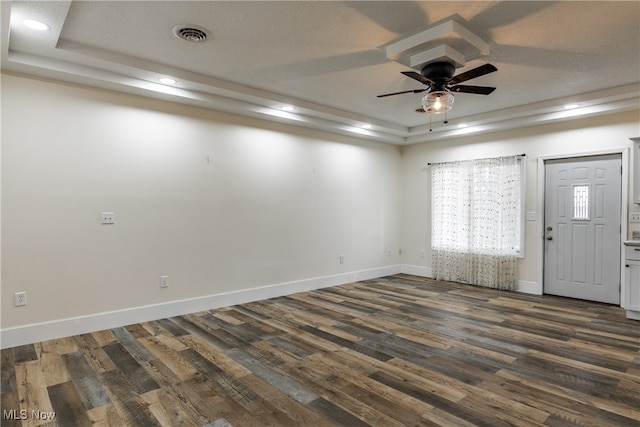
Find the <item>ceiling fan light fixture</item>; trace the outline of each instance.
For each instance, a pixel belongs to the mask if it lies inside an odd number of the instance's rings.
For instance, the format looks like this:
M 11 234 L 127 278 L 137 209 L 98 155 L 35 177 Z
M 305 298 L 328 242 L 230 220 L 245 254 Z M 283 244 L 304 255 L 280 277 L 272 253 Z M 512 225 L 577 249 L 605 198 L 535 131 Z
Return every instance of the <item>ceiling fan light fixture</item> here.
M 432 114 L 440 114 L 445 113 L 451 110 L 453 105 L 454 100 L 454 96 L 450 93 L 446 91 L 435 91 L 431 92 L 422 98 L 422 105 L 425 112 Z

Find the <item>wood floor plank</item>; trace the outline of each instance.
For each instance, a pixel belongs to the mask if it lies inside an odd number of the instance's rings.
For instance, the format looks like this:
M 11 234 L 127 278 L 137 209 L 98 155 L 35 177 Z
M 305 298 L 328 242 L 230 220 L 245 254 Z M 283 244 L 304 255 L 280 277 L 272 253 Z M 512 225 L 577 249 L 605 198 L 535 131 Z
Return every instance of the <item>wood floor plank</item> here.
M 103 331 L 98 331 L 91 333 L 91 334 L 99 345 L 101 346 L 105 346 L 112 343 L 116 341 L 115 337 L 111 331 L 109 330 L 101 330 Z
M 179 351 L 187 350 L 188 348 L 184 346 L 178 351 L 165 345 L 154 337 L 149 337 L 141 341 L 142 343 L 157 359 L 161 360 L 164 365 L 171 370 L 180 381 L 185 381 L 193 377 L 198 374 L 197 369 L 190 364 L 183 358 L 179 356 Z
M 156 359 L 145 364 L 148 373 L 162 388 L 150 391 L 142 396 L 145 401 L 150 404 L 150 409 L 156 418 L 160 419 L 167 416 L 161 408 L 153 408 L 154 400 L 149 398 L 156 391 L 158 396 L 167 397 L 168 402 L 162 402 L 165 406 L 170 403 L 172 410 L 184 415 L 186 419 L 190 420 L 191 425 L 204 425 L 210 421 L 209 416 L 214 420 L 219 417 L 218 411 L 213 414 L 201 410 L 194 405 L 199 404 L 201 398 L 191 386 L 191 384 L 199 384 L 203 381 L 204 377 L 201 373 L 193 370 L 194 374 L 190 376 L 187 380 L 182 380 L 174 370 L 167 364 L 165 360 Z M 198 401 L 193 400 L 195 396 L 198 396 Z M 209 387 L 206 392 L 209 393 Z M 159 393 L 161 389 L 163 393 Z
M 169 319 L 160 319 L 156 321 L 162 328 L 168 331 L 169 334 L 176 337 L 184 336 L 189 334 L 189 332 L 182 328 L 178 325 Z
M 221 351 L 208 345 L 206 341 L 197 336 L 190 335 L 180 338 L 191 349 L 195 351 L 219 367 L 228 375 L 233 378 L 237 378 L 251 374 L 251 371 Z
M 62 355 L 75 352 L 79 350 L 76 342 L 75 337 L 66 337 L 52 340 L 57 350 L 56 353 Z
M 88 410 L 87 415 L 92 423 L 93 427 L 107 427 L 126 426 L 127 424 L 118 412 L 115 406 L 111 403 Z
M 127 425 L 145 427 L 154 427 L 161 425 L 153 415 L 149 408 L 149 404 L 133 390 L 125 378 L 120 371 L 110 371 L 99 375 L 110 398 L 120 415 Z
M 100 381 L 100 373 L 92 369 L 90 364 L 86 360 L 83 354 L 79 351 L 62 355 L 63 360 L 66 368 L 86 409 L 90 409 L 110 403 L 110 400 Z
M 146 362 L 154 359 L 154 356 L 138 342 L 137 338 L 128 330 L 131 329 L 138 331 L 142 338 L 149 336 L 149 333 L 140 333 L 143 328 L 133 328 L 131 325 L 126 328 L 116 328 L 111 330 L 121 348 L 138 362 Z M 118 348 L 116 342 L 102 347 L 105 348 Z
M 399 274 L 349 284 L 100 331 L 2 350 L 1 383 L 2 426 L 183 426 L 229 427 L 256 426 L 440 426 L 461 427 L 484 426 L 571 426 L 602 427 L 640 426 L 640 322 L 626 319 L 620 307 L 559 297 L 520 294 Z M 56 411 L 57 420 L 18 419 L 24 410 Z
M 202 420 L 191 417 L 189 413 L 183 410 L 180 404 L 175 400 L 173 395 L 162 389 L 156 389 L 141 395 L 142 399 L 148 404 L 148 408 L 151 413 L 158 421 L 161 426 L 191 426 L 200 424 Z
M 70 377 L 67 371 L 61 356 L 56 353 L 56 349 L 50 340 L 46 342 L 38 343 L 35 345 L 40 363 L 43 377 L 47 386 L 50 386 L 70 381 Z
M 14 347 L 2 350 L 1 354 L 0 373 L 0 403 L 3 410 L 2 425 L 11 426 L 11 427 L 20 426 L 21 422 L 19 418 L 12 415 L 17 414 L 22 410 L 18 393 Z
M 32 361 L 37 360 L 38 356 L 34 344 L 27 344 L 29 345 L 24 345 L 13 348 L 14 357 L 15 363 L 20 363 Z
M 40 413 L 50 413 L 54 412 L 47 390 L 46 383 L 42 374 L 41 363 L 37 360 L 29 360 L 15 365 L 17 389 L 21 409 L 25 411 L 26 419 L 22 419 L 22 426 L 27 427 L 36 426 L 42 424 L 38 418 L 32 416 L 33 412 Z
M 640 407 L 634 406 L 629 406 L 612 401 L 606 397 L 600 397 L 599 389 L 596 386 L 591 393 L 561 385 L 557 385 L 547 381 L 521 374 L 517 371 L 499 371 L 497 375 L 517 381 L 547 393 L 551 396 L 556 396 L 569 399 L 575 402 L 584 403 L 589 407 L 615 414 L 631 420 L 640 420 Z
M 313 411 L 306 405 L 302 404 L 281 391 L 272 387 L 271 385 L 255 375 L 246 375 L 239 380 L 245 384 L 265 401 L 269 401 L 276 409 L 289 418 L 298 425 L 320 426 L 328 424 L 320 415 Z
M 138 362 L 134 356 L 130 353 L 119 343 L 113 343 L 104 347 L 104 350 L 126 379 L 131 388 L 138 394 L 142 394 L 152 390 L 159 388 L 158 384 Z M 155 359 L 150 356 L 145 356 L 143 363 Z M 148 352 L 145 347 L 145 352 Z
M 188 381 L 176 384 L 172 386 L 176 389 L 178 396 L 182 396 L 188 404 L 204 418 L 208 420 L 205 424 L 214 422 L 222 418 L 226 419 L 233 425 L 241 426 L 260 425 L 259 419 L 251 415 L 245 408 L 230 397 L 224 395 L 219 392 L 217 387 L 213 387 L 210 381 L 204 376 L 198 376 Z
M 83 334 L 75 337 L 79 352 L 83 354 L 85 360 L 91 367 L 98 374 L 117 369 L 117 367 L 104 351 L 103 347 L 99 343 L 95 338 L 93 334 Z
M 93 424 L 73 383 L 70 381 L 51 386 L 47 389 L 52 405 L 56 415 L 55 420 L 61 425 L 72 425 L 80 427 L 89 426 Z
M 483 389 L 492 390 L 497 394 L 503 394 L 508 393 L 514 400 L 542 411 L 548 412 L 549 416 L 545 422 L 551 418 L 568 422 L 575 422 L 579 421 L 578 425 L 584 425 L 590 427 L 616 427 L 615 424 L 606 423 L 597 419 L 600 410 L 592 406 L 561 396 L 547 393 L 514 381 L 492 382 L 483 383 Z

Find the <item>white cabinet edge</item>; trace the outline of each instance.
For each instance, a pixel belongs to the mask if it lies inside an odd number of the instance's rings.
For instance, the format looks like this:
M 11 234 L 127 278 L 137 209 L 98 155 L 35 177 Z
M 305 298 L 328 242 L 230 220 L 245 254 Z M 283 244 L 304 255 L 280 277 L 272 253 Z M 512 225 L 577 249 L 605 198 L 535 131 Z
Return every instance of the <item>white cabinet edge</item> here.
M 640 137 L 630 138 L 633 143 L 633 148 L 632 146 L 633 153 L 632 157 L 633 179 L 633 194 L 632 199 L 634 204 L 640 204 Z

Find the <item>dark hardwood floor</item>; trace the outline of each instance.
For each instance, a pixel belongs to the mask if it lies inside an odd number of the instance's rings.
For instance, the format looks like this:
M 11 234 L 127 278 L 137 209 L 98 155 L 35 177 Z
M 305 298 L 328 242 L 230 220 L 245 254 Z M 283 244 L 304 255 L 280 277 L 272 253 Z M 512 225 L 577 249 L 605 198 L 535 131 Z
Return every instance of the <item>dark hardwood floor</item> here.
M 640 426 L 640 322 L 626 319 L 620 307 L 556 297 L 518 294 L 403 275 L 399 275 L 262 301 L 2 350 L 2 426 L 236 426 L 311 426 L 334 425 L 357 426 L 589 426 L 600 427 Z

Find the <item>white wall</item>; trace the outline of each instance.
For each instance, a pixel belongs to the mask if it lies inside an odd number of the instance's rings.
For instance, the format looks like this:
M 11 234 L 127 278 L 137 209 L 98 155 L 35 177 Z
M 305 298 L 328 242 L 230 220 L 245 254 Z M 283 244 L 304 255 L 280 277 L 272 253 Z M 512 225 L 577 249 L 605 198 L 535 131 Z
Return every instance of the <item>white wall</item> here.
M 159 101 L 11 75 L 2 75 L 2 330 L 78 317 L 80 323 L 95 314 L 203 297 L 299 281 L 310 287 L 347 280 L 362 271 L 377 275 L 390 265 L 399 269 L 401 155 L 398 147 L 255 120 Z M 103 211 L 115 211 L 115 225 L 100 225 L 98 216 Z M 13 293 L 27 291 L 28 306 L 13 307 Z M 169 275 L 170 288 L 160 289 L 160 275 Z
M 536 235 L 541 216 L 537 204 L 537 157 L 582 152 L 632 146 L 628 138 L 640 136 L 640 116 L 638 111 L 405 147 L 397 147 L 159 101 L 54 82 L 2 74 L 2 181 L 1 206 L 2 236 L 1 329 L 2 347 L 235 303 L 398 272 L 426 274 L 431 268 L 428 172 L 426 163 L 524 153 L 528 154 L 526 211 L 538 212 L 537 222 L 526 222 L 526 258 L 520 262 L 520 281 L 534 283 L 540 278 Z M 100 225 L 99 214 L 103 211 L 115 211 L 116 225 Z M 13 293 L 27 291 L 28 306 L 13 307 Z M 170 275 L 170 288 L 160 289 L 159 276 Z M 630 212 L 640 212 L 640 205 L 629 205 Z M 639 224 L 630 224 L 629 231 L 640 230 Z
M 640 111 L 633 111 L 617 114 L 483 135 L 471 136 L 406 147 L 403 151 L 403 180 L 404 196 L 402 229 L 403 271 L 426 275 L 431 274 L 430 190 L 429 186 L 430 172 L 426 163 L 520 154 L 525 153 L 527 162 L 526 193 L 526 212 L 536 212 L 536 222 L 525 222 L 525 258 L 519 261 L 519 280 L 526 286 L 541 289 L 539 252 L 540 224 L 543 220 L 541 210 L 538 204 L 538 157 L 594 152 L 632 146 L 629 138 L 640 136 Z M 630 196 L 629 212 L 640 212 L 640 206 L 632 204 Z M 640 230 L 639 224 L 629 224 L 629 236 L 632 230 Z M 424 259 L 420 256 L 422 249 L 425 253 Z

